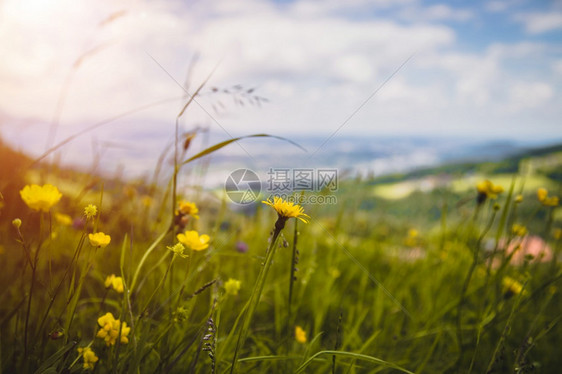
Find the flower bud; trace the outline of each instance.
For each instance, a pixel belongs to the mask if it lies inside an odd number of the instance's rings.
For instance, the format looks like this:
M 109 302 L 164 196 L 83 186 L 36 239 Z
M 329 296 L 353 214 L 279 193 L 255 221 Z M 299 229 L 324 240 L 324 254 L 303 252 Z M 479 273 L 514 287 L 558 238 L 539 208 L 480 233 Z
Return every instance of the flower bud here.
M 12 221 L 12 225 L 17 229 L 19 229 L 20 228 L 22 223 L 21 219 L 17 218 Z

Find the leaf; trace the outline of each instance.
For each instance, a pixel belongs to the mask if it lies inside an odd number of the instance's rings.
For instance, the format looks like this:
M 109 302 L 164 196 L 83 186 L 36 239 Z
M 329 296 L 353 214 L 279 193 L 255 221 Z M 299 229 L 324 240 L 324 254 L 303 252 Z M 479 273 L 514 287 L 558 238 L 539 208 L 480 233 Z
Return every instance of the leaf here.
M 412 372 L 397 365 L 393 363 L 382 360 L 378 358 L 366 355 L 351 352 L 337 351 L 331 351 L 327 350 L 318 352 L 307 359 L 294 373 L 297 374 L 303 372 L 309 364 L 313 362 L 317 357 L 325 355 L 333 355 L 345 357 L 369 362 L 393 369 L 398 370 L 405 373 L 413 374 Z
M 269 137 L 281 140 L 286 141 L 296 146 L 302 150 L 306 152 L 304 148 L 298 144 L 288 139 L 278 136 L 271 135 L 267 134 L 255 134 L 233 138 L 216 144 L 206 149 L 184 161 L 183 161 L 181 165 L 184 165 L 190 162 L 212 153 L 230 144 L 239 140 L 247 138 L 264 137 Z
M 56 373 L 55 365 L 62 357 L 64 355 L 79 343 L 75 341 L 72 341 L 60 349 L 46 360 L 43 363 L 35 372 L 35 374 L 46 374 L 54 372 Z

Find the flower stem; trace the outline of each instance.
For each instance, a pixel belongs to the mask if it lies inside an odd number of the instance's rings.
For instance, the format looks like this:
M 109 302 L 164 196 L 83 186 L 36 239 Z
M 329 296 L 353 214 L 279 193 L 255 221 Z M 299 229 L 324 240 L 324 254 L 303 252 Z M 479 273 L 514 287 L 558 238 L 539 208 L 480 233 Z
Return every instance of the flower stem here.
M 238 355 L 247 337 L 251 321 L 256 310 L 265 284 L 265 280 L 272 263 L 276 247 L 276 244 L 280 233 L 284 227 L 287 217 L 279 216 L 276 222 L 273 235 L 270 244 L 266 253 L 266 259 L 256 281 L 249 303 L 248 309 L 244 317 L 244 320 L 239 335 L 233 358 L 230 372 L 231 374 L 236 373 Z

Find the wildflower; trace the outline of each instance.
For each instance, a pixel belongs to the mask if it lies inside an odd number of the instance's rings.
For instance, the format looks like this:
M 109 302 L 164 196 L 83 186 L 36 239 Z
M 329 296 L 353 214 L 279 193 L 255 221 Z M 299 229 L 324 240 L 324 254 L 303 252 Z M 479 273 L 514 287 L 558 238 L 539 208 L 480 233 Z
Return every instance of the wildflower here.
M 409 229 L 407 237 L 404 241 L 406 246 L 412 247 L 416 246 L 417 242 L 418 242 L 419 232 L 419 231 L 413 228 Z
M 13 220 L 12 219 L 12 224 L 15 228 L 19 230 L 22 224 L 22 223 L 21 219 L 17 218 Z
M 176 243 L 175 245 L 171 247 L 170 246 L 166 247 L 174 253 L 174 254 L 184 258 L 188 257 L 188 255 L 184 253 L 185 248 L 183 244 L 181 243 Z
M 90 347 L 79 347 L 77 350 L 78 352 L 82 357 L 84 361 L 83 368 L 87 370 L 92 370 L 94 369 L 94 365 L 99 359 L 94 352 Z
M 55 220 L 60 224 L 64 226 L 68 226 L 72 225 L 73 221 L 71 217 L 69 215 L 57 212 L 54 216 Z
M 302 344 L 306 343 L 307 340 L 306 333 L 300 326 L 296 326 L 295 331 L 295 337 L 296 341 Z
M 523 195 L 519 194 L 515 197 L 515 200 L 514 198 L 515 203 L 521 203 L 523 200 Z
M 548 191 L 544 188 L 539 188 L 537 191 L 537 197 L 539 201 L 540 202 L 541 202 L 543 206 L 549 207 L 554 207 L 559 205 L 559 199 L 557 196 L 553 196 L 549 197 L 548 195 Z
M 123 293 L 124 291 L 124 286 L 122 277 L 118 277 L 113 274 L 112 274 L 106 278 L 105 283 L 105 287 L 108 288 L 112 287 L 115 291 L 119 293 Z
M 96 205 L 90 204 L 84 208 L 84 215 L 85 215 L 87 219 L 91 219 L 97 215 L 97 209 Z
M 92 246 L 97 247 L 103 248 L 107 246 L 110 242 L 111 238 L 109 235 L 107 235 L 102 232 L 99 232 L 95 233 L 90 233 L 88 237 L 89 237 L 90 243 Z
M 505 276 L 502 280 L 502 284 L 507 296 L 516 295 L 520 294 L 523 290 L 523 285 L 521 285 L 521 283 L 514 279 L 508 276 Z
M 112 313 L 108 312 L 103 317 L 99 317 L 97 321 L 100 327 L 101 327 L 96 336 L 96 337 L 104 339 L 107 346 L 114 345 L 119 335 L 119 331 L 121 330 L 120 343 L 123 344 L 127 344 L 128 340 L 127 336 L 130 331 L 130 327 L 127 327 L 126 322 L 123 322 L 121 327 L 121 320 L 115 319 Z
M 197 231 L 191 230 L 193 231 L 186 231 L 183 233 L 177 234 L 178 241 L 187 247 L 195 251 L 200 251 L 206 249 L 209 245 L 210 237 L 204 234 L 200 236 Z
M 547 189 L 543 188 L 539 188 L 537 191 L 537 197 L 540 202 L 542 202 L 547 198 L 548 194 L 548 193 Z
M 492 199 L 496 199 L 498 194 L 502 193 L 504 191 L 503 187 L 494 184 L 488 180 L 485 180 L 478 183 L 476 187 L 478 193 L 477 200 L 478 204 L 482 203 L 488 198 Z
M 249 249 L 248 244 L 243 241 L 237 241 L 235 246 L 237 251 L 240 253 L 246 253 L 248 250 Z
M 62 195 L 55 186 L 48 184 L 41 186 L 33 184 L 34 185 L 26 185 L 20 192 L 20 196 L 27 206 L 32 209 L 37 211 L 48 212 L 52 206 L 54 206 L 61 199 Z
M 526 227 L 518 224 L 513 224 L 512 229 L 512 233 L 517 236 L 521 236 L 521 237 L 526 235 L 527 231 Z
M 234 279 L 230 278 L 225 284 L 224 286 L 227 294 L 233 295 L 237 295 L 239 290 L 240 290 L 241 281 Z
M 274 208 L 278 214 L 279 218 L 285 221 L 289 218 L 297 218 L 303 222 L 307 224 L 310 218 L 304 211 L 303 207 L 297 204 L 291 203 L 293 202 L 286 201 L 279 197 L 275 196 L 272 201 L 270 197 L 270 199 L 261 202 Z
M 195 203 L 194 203 L 187 201 L 183 201 L 183 200 L 179 202 L 179 207 L 177 213 L 183 215 L 189 215 L 195 218 L 195 219 L 199 219 L 198 211 L 199 213 L 199 211 Z
M 141 202 L 143 206 L 148 208 L 149 207 L 153 204 L 153 199 L 149 196 L 147 195 L 143 195 L 141 199 Z

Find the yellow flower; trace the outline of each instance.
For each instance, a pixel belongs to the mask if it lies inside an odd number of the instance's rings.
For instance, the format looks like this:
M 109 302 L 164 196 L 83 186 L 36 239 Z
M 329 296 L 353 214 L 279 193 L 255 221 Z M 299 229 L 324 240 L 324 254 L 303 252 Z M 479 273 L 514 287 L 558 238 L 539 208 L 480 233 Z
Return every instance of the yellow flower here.
M 514 198 L 515 203 L 521 203 L 523 200 L 523 195 L 519 194 L 515 197 L 515 200 Z
M 537 197 L 540 202 L 544 201 L 547 197 L 548 193 L 547 189 L 543 188 L 539 188 L 537 191 Z
M 60 224 L 64 226 L 68 226 L 72 225 L 73 220 L 72 219 L 69 215 L 57 212 L 54 215 L 55 220 Z
M 48 184 L 41 186 L 33 184 L 34 185 L 26 185 L 20 192 L 20 196 L 27 206 L 32 209 L 38 211 L 48 212 L 52 206 L 54 206 L 61 199 L 62 195 L 55 186 Z
M 147 208 L 151 206 L 153 202 L 153 199 L 149 196 L 147 195 L 143 195 L 141 199 L 141 202 L 143 206 L 147 207 Z
M 404 242 L 406 246 L 412 247 L 416 246 L 418 242 L 419 232 L 419 231 L 413 228 L 412 228 L 408 230 L 408 234 Z
M 83 368 L 87 370 L 92 370 L 94 369 L 94 365 L 99 359 L 94 352 L 90 347 L 86 347 L 82 348 L 81 347 L 77 349 L 78 352 L 82 357 L 84 361 Z
M 544 188 L 539 188 L 537 191 L 537 197 L 539 201 L 544 205 L 542 206 L 547 206 L 554 207 L 559 205 L 559 199 L 557 196 L 553 196 L 549 197 L 548 195 L 548 191 Z
M 296 341 L 302 344 L 306 343 L 307 341 L 306 333 L 300 326 L 296 326 L 295 331 L 295 337 Z
M 280 217 L 286 218 L 296 218 L 300 219 L 303 223 L 308 223 L 310 217 L 304 213 L 304 209 L 300 205 L 292 203 L 293 202 L 286 201 L 279 197 L 275 196 L 272 200 L 262 201 L 262 203 L 266 204 L 274 208 Z
M 174 253 L 174 255 L 179 255 L 179 256 L 184 258 L 188 257 L 188 255 L 184 253 L 185 248 L 183 244 L 181 243 L 177 243 L 173 246 L 167 246 L 168 249 Z
M 554 196 L 546 198 L 543 202 L 542 202 L 544 206 L 547 206 L 554 207 L 559 205 L 559 197 L 555 196 Z
M 96 205 L 90 204 L 84 208 L 84 215 L 88 218 L 86 219 L 91 219 L 97 215 L 97 209 Z
M 114 290 L 119 293 L 123 293 L 124 291 L 124 286 L 122 277 L 118 277 L 113 274 L 112 274 L 106 278 L 105 283 L 105 287 L 108 288 L 113 287 Z
M 199 236 L 198 231 L 186 231 L 177 235 L 178 241 L 187 247 L 195 251 L 200 251 L 208 248 L 210 239 L 209 235 L 203 235 Z
M 476 187 L 479 195 L 479 201 L 483 202 L 487 198 L 494 199 L 498 197 L 496 196 L 504 191 L 503 187 L 498 185 L 494 185 L 491 181 L 487 180 L 483 180 L 478 183 Z
M 17 229 L 19 229 L 21 227 L 22 223 L 21 219 L 17 218 L 13 220 L 12 221 L 12 225 Z
M 195 203 L 194 203 L 187 201 L 180 201 L 179 203 L 179 207 L 178 211 L 183 215 L 190 215 L 197 219 L 199 219 L 198 211 L 199 213 L 199 211 Z
M 521 283 L 514 279 L 508 276 L 505 276 L 502 280 L 502 284 L 505 292 L 517 295 L 522 293 L 523 291 L 523 286 Z
M 103 248 L 107 246 L 110 242 L 112 238 L 108 235 L 107 235 L 102 232 L 99 232 L 95 233 L 90 233 L 88 237 L 89 237 L 90 243 L 92 246 L 97 247 Z
M 526 227 L 518 224 L 513 224 L 512 229 L 512 233 L 517 236 L 521 236 L 521 237 L 526 235 L 527 231 Z
M 234 279 L 230 278 L 225 284 L 224 286 L 227 294 L 233 295 L 237 295 L 241 285 L 241 281 Z
M 120 328 L 121 330 L 120 344 L 128 344 L 128 339 L 127 337 L 130 331 L 130 327 L 127 327 L 126 321 L 125 323 L 124 321 L 121 327 L 121 320 L 116 320 L 112 314 L 108 312 L 103 317 L 99 317 L 97 321 L 100 327 L 101 327 L 96 336 L 96 337 L 104 339 L 107 346 L 114 345 L 116 341 L 119 336 L 119 332 Z

